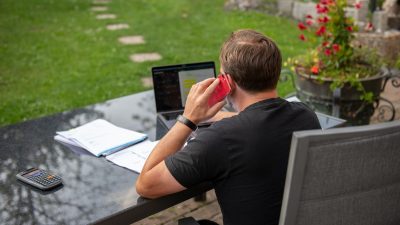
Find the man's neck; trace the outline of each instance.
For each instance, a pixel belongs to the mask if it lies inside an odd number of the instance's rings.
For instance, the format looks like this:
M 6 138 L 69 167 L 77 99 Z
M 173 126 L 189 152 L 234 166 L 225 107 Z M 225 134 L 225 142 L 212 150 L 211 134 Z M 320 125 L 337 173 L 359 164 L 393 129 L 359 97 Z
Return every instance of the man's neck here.
M 236 101 L 237 107 L 239 111 L 242 111 L 249 106 L 257 102 L 268 99 L 273 98 L 277 98 L 278 96 L 276 89 L 272 90 L 259 92 L 255 93 L 250 93 L 245 91 L 240 88 L 239 88 L 235 91 L 237 91 L 236 96 L 237 96 Z

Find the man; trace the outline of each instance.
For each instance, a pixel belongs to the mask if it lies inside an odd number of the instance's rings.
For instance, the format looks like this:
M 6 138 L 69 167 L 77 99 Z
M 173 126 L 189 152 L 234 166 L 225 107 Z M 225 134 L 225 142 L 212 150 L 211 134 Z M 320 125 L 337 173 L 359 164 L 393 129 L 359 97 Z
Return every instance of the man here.
M 239 113 L 233 116 L 225 118 L 202 130 L 182 148 L 192 131 L 193 126 L 214 116 L 223 107 L 224 101 L 209 108 L 207 102 L 213 91 L 218 84 L 218 79 L 208 79 L 193 86 L 190 91 L 182 118 L 160 141 L 148 159 L 136 184 L 137 192 L 145 197 L 154 198 L 180 191 L 206 181 L 213 183 L 223 216 L 224 224 L 228 225 L 237 224 L 278 224 L 292 133 L 299 130 L 320 129 L 317 116 L 302 103 L 291 103 L 279 98 L 276 90 L 281 68 L 281 55 L 279 49 L 273 41 L 260 33 L 250 30 L 240 30 L 233 33 L 223 45 L 220 53 L 221 73 L 226 74 L 232 90 L 227 99 Z

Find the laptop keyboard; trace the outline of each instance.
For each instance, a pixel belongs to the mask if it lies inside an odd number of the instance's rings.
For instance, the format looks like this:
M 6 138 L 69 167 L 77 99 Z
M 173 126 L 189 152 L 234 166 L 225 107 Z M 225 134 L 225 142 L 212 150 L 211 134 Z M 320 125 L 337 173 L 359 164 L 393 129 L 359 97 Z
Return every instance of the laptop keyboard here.
M 165 113 L 161 114 L 165 117 L 166 120 L 173 120 L 177 118 L 178 116 L 179 115 L 183 113 L 181 112 L 172 112 L 170 113 Z

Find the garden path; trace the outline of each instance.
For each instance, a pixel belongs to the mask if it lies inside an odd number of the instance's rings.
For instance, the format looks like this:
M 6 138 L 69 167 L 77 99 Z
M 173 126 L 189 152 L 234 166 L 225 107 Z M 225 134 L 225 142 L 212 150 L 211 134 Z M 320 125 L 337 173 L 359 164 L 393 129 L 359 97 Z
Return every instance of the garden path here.
M 130 60 L 135 63 L 141 63 L 149 61 L 157 61 L 162 59 L 162 55 L 157 52 L 148 52 L 144 53 L 139 53 L 133 54 L 129 56 Z M 139 35 L 135 35 L 131 36 L 124 36 L 119 38 L 118 40 L 121 44 L 128 45 L 132 45 L 145 44 L 144 36 Z M 108 10 L 108 7 L 104 5 L 111 3 L 111 0 L 94 0 L 91 9 L 92 12 L 104 12 Z M 106 29 L 112 31 L 125 29 L 129 29 L 129 24 L 125 23 L 119 23 L 117 24 L 110 24 L 106 26 Z M 107 14 L 97 14 L 96 17 L 99 20 L 114 19 L 118 16 L 114 14 Z M 152 87 L 151 77 L 143 77 L 142 80 L 142 85 L 145 87 Z

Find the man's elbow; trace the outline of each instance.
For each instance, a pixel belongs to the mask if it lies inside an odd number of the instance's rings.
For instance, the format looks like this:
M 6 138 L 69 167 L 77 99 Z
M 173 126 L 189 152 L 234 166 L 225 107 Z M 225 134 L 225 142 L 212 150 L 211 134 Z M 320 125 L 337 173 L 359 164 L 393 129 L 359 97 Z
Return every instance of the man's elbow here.
M 148 184 L 145 183 L 147 182 L 143 182 L 142 179 L 138 179 L 135 186 L 136 190 L 137 193 L 141 196 L 147 198 L 153 199 L 159 197 L 161 197 L 155 193 L 154 192 L 154 188 L 152 188 L 152 186 Z

